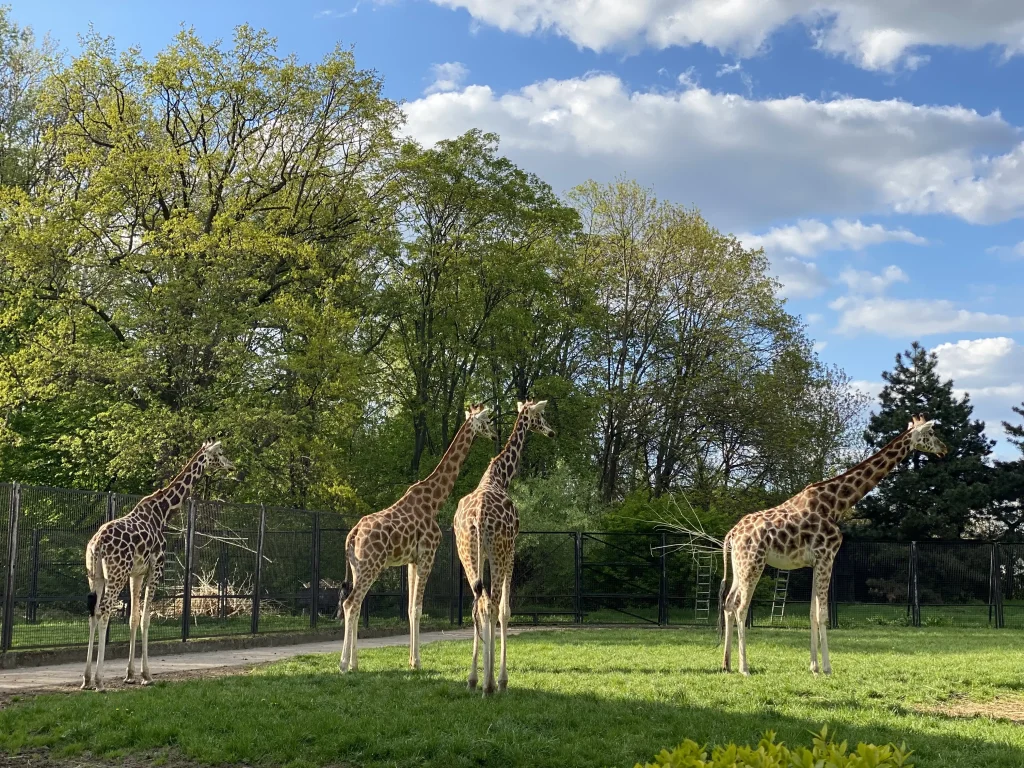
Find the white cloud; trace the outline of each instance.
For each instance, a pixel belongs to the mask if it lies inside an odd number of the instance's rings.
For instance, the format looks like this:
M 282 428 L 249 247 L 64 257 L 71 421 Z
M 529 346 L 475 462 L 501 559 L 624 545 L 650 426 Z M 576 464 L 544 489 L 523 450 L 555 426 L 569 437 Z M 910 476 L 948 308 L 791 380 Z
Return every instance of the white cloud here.
M 591 178 L 608 182 L 625 173 L 675 201 L 697 204 L 716 225 L 728 229 L 753 227 L 782 219 L 891 210 L 956 214 L 971 221 L 988 221 L 1024 215 L 1024 147 L 1017 149 L 1019 133 L 997 113 L 985 116 L 961 107 L 919 106 L 898 100 L 877 101 L 843 97 L 820 101 L 797 97 L 757 100 L 734 94 L 716 93 L 696 85 L 692 73 L 679 91 L 631 92 L 617 76 L 596 73 L 587 77 L 539 82 L 502 96 L 485 85 L 429 95 L 406 105 L 408 133 L 427 145 L 475 127 L 499 133 L 503 152 L 525 168 L 539 173 L 559 191 Z M 854 243 L 891 238 L 890 230 L 857 222 L 834 222 L 827 236 Z M 993 151 L 1007 153 L 992 160 L 978 159 L 979 155 Z M 1020 153 L 1022 162 L 1014 173 L 1009 159 Z
M 434 80 L 431 85 L 426 88 L 424 93 L 428 95 L 445 93 L 458 90 L 469 73 L 469 69 L 459 62 L 446 62 L 438 64 L 433 64 L 431 68 Z
M 1024 317 L 970 311 L 958 308 L 952 301 L 917 299 L 899 300 L 890 298 L 845 296 L 830 303 L 830 307 L 841 313 L 837 332 L 852 335 L 865 331 L 890 337 L 908 339 L 946 333 L 982 333 L 996 331 L 1004 332 L 1024 329 Z
M 807 262 L 791 256 L 773 255 L 769 257 L 771 271 L 781 284 L 781 288 L 778 292 L 782 297 L 790 299 L 798 299 L 813 298 L 822 294 L 831 284 L 827 277 L 820 271 L 816 264 Z
M 886 242 L 901 242 L 919 245 L 927 244 L 927 240 L 903 228 L 888 230 L 879 224 L 865 225 L 860 220 L 852 221 L 837 219 L 830 225 L 814 219 L 798 221 L 795 225 L 773 228 L 761 235 L 743 234 L 737 236 L 746 246 L 752 248 L 763 247 L 769 251 L 779 250 L 807 257 L 812 257 L 823 251 L 851 250 L 856 251 Z
M 846 284 L 851 294 L 860 295 L 870 294 L 875 295 L 882 295 L 889 286 L 897 282 L 909 282 L 909 278 L 898 266 L 890 265 L 879 274 L 851 269 L 847 269 L 841 272 L 840 280 Z
M 985 421 L 988 436 L 995 439 L 1005 438 L 1000 422 L 1005 420 L 1015 423 L 1020 420 L 1010 409 L 1024 401 L 1024 345 L 1009 337 L 1001 336 L 940 344 L 934 348 L 938 361 L 937 372 L 944 378 L 953 378 L 957 395 L 968 392 L 975 409 L 975 417 Z M 1000 458 L 1010 458 L 1017 452 L 1009 444 L 1001 443 L 996 452 Z
M 326 9 L 319 11 L 314 14 L 314 19 L 324 19 L 331 18 L 338 19 L 347 17 L 355 14 L 359 11 L 360 2 L 358 2 L 348 10 L 344 11 L 340 11 L 333 9 Z
M 1012 246 L 994 246 L 986 249 L 986 253 L 999 256 L 1006 259 L 1011 260 L 1024 259 L 1024 241 L 1021 241 Z
M 946 46 L 976 49 L 991 44 L 999 47 L 1006 57 L 1020 53 L 1024 45 L 1024 6 L 1017 0 L 987 0 L 978 4 L 955 0 L 728 0 L 493 0 L 431 0 L 439 6 L 466 9 L 476 21 L 523 34 L 549 31 L 568 38 L 580 47 L 601 51 L 611 48 L 634 50 L 646 46 L 658 49 L 699 44 L 742 57 L 750 57 L 764 50 L 772 33 L 788 23 L 799 22 L 807 28 L 821 50 L 848 58 L 863 69 L 890 70 L 900 66 L 915 69 L 929 59 L 920 49 L 924 46 Z
M 820 340 L 814 342 L 812 348 L 815 353 L 819 353 L 828 347 L 828 342 Z
M 872 402 L 877 402 L 885 383 L 881 381 L 859 380 L 852 380 L 849 385 L 851 389 L 858 391 L 864 394 L 872 400 Z

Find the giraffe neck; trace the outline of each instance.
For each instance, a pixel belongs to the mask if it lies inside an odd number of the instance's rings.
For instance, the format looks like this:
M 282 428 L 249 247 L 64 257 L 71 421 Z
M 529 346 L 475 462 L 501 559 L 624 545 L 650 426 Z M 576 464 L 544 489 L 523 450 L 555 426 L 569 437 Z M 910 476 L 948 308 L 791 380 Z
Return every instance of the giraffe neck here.
M 527 432 L 527 424 L 522 411 L 517 418 L 507 442 L 500 453 L 492 460 L 483 478 L 506 489 L 517 472 Z
M 819 499 L 822 493 L 832 493 L 836 499 L 832 512 L 843 512 L 852 507 L 868 493 L 911 452 L 913 443 L 910 429 L 895 438 L 875 453 L 837 477 L 815 484 L 819 491 Z
M 468 456 L 473 439 L 473 433 L 470 427 L 470 421 L 467 419 L 454 437 L 449 447 L 433 471 L 418 484 L 422 487 L 430 488 L 433 492 L 432 497 L 438 500 L 438 506 L 447 498 L 453 488 L 463 463 Z
M 200 452 L 192 458 L 172 481 L 164 488 L 156 492 L 151 498 L 154 503 L 151 507 L 156 510 L 156 521 L 161 527 L 165 525 L 168 519 L 179 509 L 197 481 L 204 473 L 208 460 L 205 450 Z

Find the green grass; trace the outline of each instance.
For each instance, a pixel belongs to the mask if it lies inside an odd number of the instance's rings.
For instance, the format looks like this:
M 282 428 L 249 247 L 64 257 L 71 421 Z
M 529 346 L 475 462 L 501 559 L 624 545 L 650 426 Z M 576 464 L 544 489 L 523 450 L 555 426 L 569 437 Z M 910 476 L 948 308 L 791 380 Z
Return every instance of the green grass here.
M 407 648 L 362 650 L 359 673 L 338 675 L 336 654 L 298 657 L 246 675 L 157 686 L 106 694 L 47 695 L 19 701 L 0 713 L 0 749 L 50 748 L 55 754 L 156 755 L 171 747 L 178 756 L 206 763 L 287 764 L 295 766 L 341 765 L 374 768 L 388 766 L 631 766 L 688 737 L 700 742 L 755 742 L 762 731 L 773 728 L 786 743 L 807 743 L 807 732 L 826 724 L 841 740 L 908 743 L 918 766 L 1017 768 L 1024 764 L 1024 727 L 985 718 L 959 719 L 920 711 L 956 695 L 984 701 L 996 696 L 1020 697 L 1024 684 L 1024 653 L 1020 637 L 1013 631 L 874 628 L 831 632 L 834 677 L 814 677 L 808 671 L 808 636 L 802 631 L 755 629 L 748 636 L 752 678 L 717 673 L 721 653 L 710 632 L 690 630 L 577 630 L 530 633 L 510 638 L 510 689 L 488 701 L 464 689 L 471 647 L 464 641 L 423 646 L 423 671 L 406 670 Z

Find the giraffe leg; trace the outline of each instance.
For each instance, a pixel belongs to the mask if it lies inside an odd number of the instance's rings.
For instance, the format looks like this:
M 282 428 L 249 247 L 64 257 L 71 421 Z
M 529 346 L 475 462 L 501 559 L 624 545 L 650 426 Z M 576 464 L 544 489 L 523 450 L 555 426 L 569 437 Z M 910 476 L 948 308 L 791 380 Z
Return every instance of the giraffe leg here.
M 734 579 L 738 582 L 735 588 L 737 590 L 734 603 L 734 619 L 736 624 L 738 640 L 739 666 L 739 672 L 745 676 L 750 675 L 746 651 L 746 619 L 755 588 L 763 571 L 764 565 L 763 556 L 756 556 L 753 561 L 738 567 L 734 556 Z
M 480 609 L 481 639 L 483 647 L 483 692 L 484 696 L 492 695 L 496 690 L 494 674 L 495 628 L 495 618 L 490 596 L 486 596 L 480 599 Z
M 819 671 L 818 658 L 818 641 L 819 637 L 818 614 L 817 596 L 816 591 L 812 591 L 810 602 L 810 672 L 816 675 Z
M 144 575 L 137 576 L 133 575 L 130 579 L 131 611 L 129 633 L 129 645 L 127 669 L 124 681 L 127 685 L 135 683 L 135 665 L 136 639 L 139 627 L 142 610 L 141 600 Z
M 98 645 L 96 667 L 94 681 L 94 686 L 95 690 L 100 692 L 104 691 L 103 681 L 103 668 L 105 649 L 106 636 L 109 619 L 109 611 L 104 610 L 97 621 Z
M 146 582 L 142 607 L 142 684 L 147 685 L 153 682 L 149 667 L 148 652 L 148 635 L 156 589 L 162 578 L 163 566 L 162 555 L 153 568 L 151 568 Z
M 97 632 L 98 622 L 95 615 L 89 615 L 89 638 L 87 648 L 87 659 L 85 667 L 81 689 L 86 691 L 92 684 L 93 672 L 92 665 L 94 641 Z
M 500 651 L 500 664 L 497 684 L 499 692 L 506 690 L 508 681 L 507 666 L 507 651 L 506 647 L 507 635 L 507 627 L 511 617 L 510 604 L 510 591 L 512 574 L 511 563 L 502 573 L 501 584 L 501 593 L 499 604 L 500 638 L 501 642 Z
M 722 671 L 727 672 L 731 672 L 731 663 L 733 632 L 733 607 L 735 596 L 735 591 L 733 587 L 725 599 L 724 614 L 724 645 L 722 667 Z
M 818 612 L 817 622 L 820 639 L 822 671 L 825 675 L 831 675 L 832 671 L 829 656 L 827 635 L 828 621 L 828 594 L 832 565 L 831 561 L 817 563 L 814 570 L 814 591 Z
M 407 611 L 409 624 L 409 665 L 411 669 L 419 669 L 418 659 L 417 636 L 418 623 L 416 613 L 417 571 L 415 563 L 408 563 L 407 569 L 408 607 Z
M 413 669 L 421 669 L 420 652 L 420 625 L 422 616 L 424 595 L 429 574 L 433 564 L 433 553 L 414 566 L 409 565 L 411 578 L 415 574 L 415 583 L 410 577 L 410 628 L 415 627 L 415 635 L 414 642 L 411 633 L 411 651 L 410 664 Z

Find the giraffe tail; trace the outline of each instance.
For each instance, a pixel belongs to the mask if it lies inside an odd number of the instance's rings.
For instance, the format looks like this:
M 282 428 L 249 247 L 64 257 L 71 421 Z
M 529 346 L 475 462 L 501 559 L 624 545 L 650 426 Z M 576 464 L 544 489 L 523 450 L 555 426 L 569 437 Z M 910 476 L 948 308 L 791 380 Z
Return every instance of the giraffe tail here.
M 344 579 L 339 588 L 339 592 L 338 605 L 336 619 L 341 620 L 344 615 L 344 602 L 353 591 L 355 574 L 351 564 L 354 554 L 354 544 L 347 540 L 346 543 L 346 558 L 345 562 L 346 576 L 351 570 L 353 580 Z
M 727 535 L 724 540 L 722 545 L 723 557 L 723 577 L 721 582 L 719 591 L 717 632 L 718 632 L 718 644 L 722 643 L 724 639 L 724 621 L 725 603 L 728 574 L 729 552 L 729 540 Z

